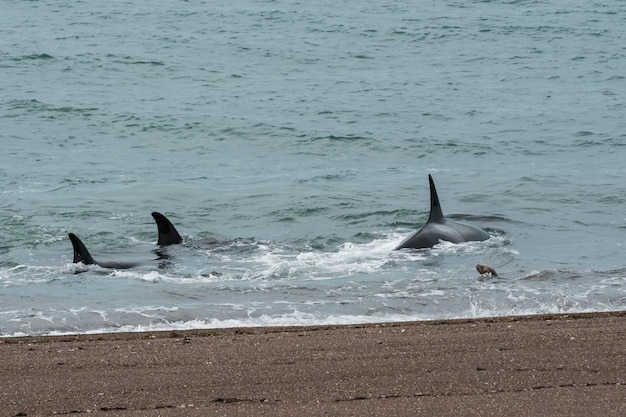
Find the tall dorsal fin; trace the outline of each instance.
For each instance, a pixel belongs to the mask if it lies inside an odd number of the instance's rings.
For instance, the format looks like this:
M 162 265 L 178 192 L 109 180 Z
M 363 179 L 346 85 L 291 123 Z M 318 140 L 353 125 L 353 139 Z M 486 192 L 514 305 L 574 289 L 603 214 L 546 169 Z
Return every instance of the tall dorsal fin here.
M 429 173 L 430 193 L 431 201 L 430 214 L 428 222 L 442 222 L 444 219 L 444 217 L 439 200 L 434 182 L 432 177 Z
M 69 233 L 69 237 L 72 243 L 74 255 L 73 260 L 74 263 L 78 263 L 82 262 L 86 265 L 97 265 L 97 263 L 91 255 L 81 240 L 73 233 Z
M 152 212 L 152 215 L 157 225 L 158 231 L 158 238 L 157 245 L 164 246 L 174 244 L 180 244 L 183 240 L 179 233 L 170 221 L 163 214 L 156 212 Z

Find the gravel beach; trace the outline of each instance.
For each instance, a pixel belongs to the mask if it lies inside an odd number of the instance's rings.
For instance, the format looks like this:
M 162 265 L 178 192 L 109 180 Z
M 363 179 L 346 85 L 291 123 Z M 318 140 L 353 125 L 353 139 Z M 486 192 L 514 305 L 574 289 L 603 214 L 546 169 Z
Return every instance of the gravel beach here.
M 493 416 L 533 415 L 554 416 L 625 415 L 626 411 L 626 312 L 534 316 L 337 326 L 219 329 L 166 332 L 27 337 L 0 339 L 0 399 L 4 416 L 34 416 L 76 414 L 100 416 L 252 416 L 342 416 L 355 415 L 401 416 L 436 415 Z

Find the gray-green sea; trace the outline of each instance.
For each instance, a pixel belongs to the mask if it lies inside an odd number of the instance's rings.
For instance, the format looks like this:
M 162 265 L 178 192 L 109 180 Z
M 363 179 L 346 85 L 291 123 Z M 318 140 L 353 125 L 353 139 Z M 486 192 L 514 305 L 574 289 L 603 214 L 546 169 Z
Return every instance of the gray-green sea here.
M 567 312 L 621 310 L 626 309 L 626 3 L 617 0 L 583 1 L 268 1 L 33 1 L 0 1 L 0 332 L 1 336 L 219 327 L 351 323 Z M 439 245 L 428 251 L 392 251 L 397 244 L 427 221 L 429 206 L 428 173 L 435 179 L 444 212 L 453 219 L 482 227 L 492 235 L 488 241 Z M 79 235 L 96 259 L 140 261 L 138 269 L 114 270 L 73 264 L 69 232 Z M 152 210 L 168 215 L 186 240 L 184 245 L 167 247 L 167 258 L 158 255 Z M 474 268 L 478 262 L 494 266 L 500 278 L 481 278 Z

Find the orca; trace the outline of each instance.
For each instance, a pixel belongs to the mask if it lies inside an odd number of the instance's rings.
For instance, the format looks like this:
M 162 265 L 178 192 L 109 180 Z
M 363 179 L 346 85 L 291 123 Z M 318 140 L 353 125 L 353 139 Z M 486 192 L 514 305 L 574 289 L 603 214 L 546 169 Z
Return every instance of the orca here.
M 179 244 L 183 242 L 182 238 L 176 229 L 166 216 L 156 211 L 151 213 L 157 225 L 158 231 L 158 239 L 157 244 L 160 246 L 166 246 L 174 244 Z
M 169 258 L 167 250 L 167 246 L 187 243 L 181 236 L 171 221 L 164 215 L 158 212 L 152 212 L 152 216 L 157 224 L 159 234 L 157 243 L 160 247 L 155 252 L 162 258 Z M 206 238 L 208 239 L 196 240 L 187 247 L 198 249 L 209 249 L 213 251 L 221 252 L 230 250 L 234 244 L 240 246 L 244 244 L 256 245 L 256 240 L 253 238 L 238 238 L 230 240 L 222 240 L 214 238 Z
M 96 261 L 91 255 L 81 240 L 73 233 L 69 233 L 69 237 L 72 243 L 74 252 L 73 263 L 82 263 L 86 265 L 97 265 L 103 268 L 116 269 L 127 269 L 139 266 L 139 263 L 127 262 L 120 262 L 114 261 L 106 262 Z
M 429 175 L 431 205 L 429 218 L 424 226 L 416 232 L 403 240 L 394 250 L 407 248 L 414 249 L 426 249 L 431 248 L 442 241 L 447 241 L 453 243 L 458 243 L 472 241 L 482 241 L 487 240 L 490 236 L 487 232 L 479 228 L 472 226 L 455 222 L 447 219 L 443 214 L 433 179 L 431 175 Z

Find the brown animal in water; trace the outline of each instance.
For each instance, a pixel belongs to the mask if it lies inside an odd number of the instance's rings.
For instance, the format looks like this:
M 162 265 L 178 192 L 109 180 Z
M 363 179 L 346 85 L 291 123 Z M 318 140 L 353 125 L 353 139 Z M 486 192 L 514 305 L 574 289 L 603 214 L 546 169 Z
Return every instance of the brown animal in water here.
M 491 267 L 487 265 L 477 264 L 476 266 L 476 270 L 483 276 L 498 277 L 498 275 L 496 271 Z

